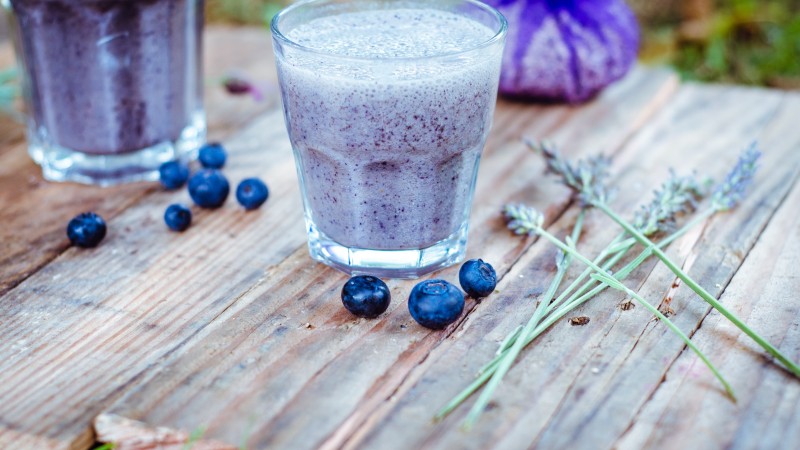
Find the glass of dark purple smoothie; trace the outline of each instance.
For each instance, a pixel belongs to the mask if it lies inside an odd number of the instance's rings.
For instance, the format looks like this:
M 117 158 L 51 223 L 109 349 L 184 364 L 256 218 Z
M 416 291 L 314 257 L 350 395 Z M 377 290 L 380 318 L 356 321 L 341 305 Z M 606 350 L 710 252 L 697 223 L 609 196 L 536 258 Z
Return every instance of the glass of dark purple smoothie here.
M 294 153 L 303 196 L 311 257 L 351 274 L 366 274 L 411 279 L 461 261 L 465 254 L 469 216 L 480 156 L 492 122 L 506 27 L 505 19 L 492 8 L 473 0 L 312 0 L 294 4 L 273 18 L 272 31 L 286 123 Z
M 9 16 L 19 64 L 23 74 L 22 86 L 26 105 L 29 153 L 42 167 L 45 179 L 107 185 L 132 181 L 158 179 L 158 166 L 169 160 L 190 158 L 205 138 L 205 121 L 202 103 L 201 47 L 204 0 L 1 0 Z

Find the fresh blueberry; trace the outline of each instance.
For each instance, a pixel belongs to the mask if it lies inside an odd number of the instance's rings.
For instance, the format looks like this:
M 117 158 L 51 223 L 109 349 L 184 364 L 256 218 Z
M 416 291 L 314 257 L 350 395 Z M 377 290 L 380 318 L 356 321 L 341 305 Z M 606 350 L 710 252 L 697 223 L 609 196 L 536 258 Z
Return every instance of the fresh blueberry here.
M 236 197 L 238 202 L 247 210 L 251 210 L 259 208 L 267 199 L 269 195 L 269 191 L 268 188 L 264 182 L 257 178 L 247 178 L 240 182 L 236 191 Z
M 465 262 L 461 267 L 459 273 L 459 281 L 462 288 L 469 296 L 476 299 L 488 296 L 493 292 L 497 284 L 497 277 L 494 268 L 489 264 L 480 259 L 475 259 Z
M 386 311 L 390 303 L 390 292 L 386 284 L 381 280 L 373 276 L 354 276 L 347 281 L 342 290 L 341 295 L 343 303 L 346 309 L 353 314 L 360 317 L 370 318 L 374 318 Z
M 179 232 L 185 231 L 190 226 L 192 219 L 192 215 L 191 211 L 187 206 L 180 204 L 171 204 L 166 210 L 164 216 L 165 223 L 171 230 Z
M 233 95 L 240 95 L 248 93 L 252 91 L 253 87 L 251 83 L 247 80 L 243 78 L 235 76 L 229 76 L 224 80 L 223 85 L 227 92 Z
M 201 164 L 204 168 L 221 169 L 225 164 L 227 155 L 223 146 L 219 143 L 208 143 L 200 148 L 198 158 Z
M 412 290 L 409 297 L 408 305 L 411 316 L 422 326 L 432 329 L 442 329 L 454 322 L 460 317 L 466 302 L 461 291 L 455 286 L 441 279 L 433 279 L 424 281 L 416 285 Z
M 182 187 L 186 182 L 189 177 L 189 167 L 179 161 L 170 161 L 162 164 L 159 169 L 160 179 L 161 184 L 167 189 L 172 190 Z
M 199 171 L 192 176 L 189 181 L 188 186 L 189 193 L 193 201 L 199 206 L 205 208 L 218 208 L 224 203 L 229 193 L 230 188 L 228 181 L 220 171 L 215 169 L 205 169 Z
M 80 247 L 89 248 L 97 246 L 105 237 L 107 229 L 105 221 L 98 215 L 93 212 L 86 212 L 76 216 L 68 223 L 67 230 L 67 235 L 72 244 Z

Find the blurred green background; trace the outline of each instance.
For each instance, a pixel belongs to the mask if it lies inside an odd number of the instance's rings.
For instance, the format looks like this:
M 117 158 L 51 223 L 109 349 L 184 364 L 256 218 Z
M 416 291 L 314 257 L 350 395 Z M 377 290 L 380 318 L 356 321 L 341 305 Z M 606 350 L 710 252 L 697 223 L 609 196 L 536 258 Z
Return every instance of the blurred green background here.
M 640 19 L 644 38 L 641 53 L 643 62 L 671 64 L 686 79 L 767 86 L 788 89 L 800 89 L 800 0 L 627 0 Z M 286 0 L 209 0 L 208 11 L 209 21 L 238 24 L 263 24 L 288 1 Z

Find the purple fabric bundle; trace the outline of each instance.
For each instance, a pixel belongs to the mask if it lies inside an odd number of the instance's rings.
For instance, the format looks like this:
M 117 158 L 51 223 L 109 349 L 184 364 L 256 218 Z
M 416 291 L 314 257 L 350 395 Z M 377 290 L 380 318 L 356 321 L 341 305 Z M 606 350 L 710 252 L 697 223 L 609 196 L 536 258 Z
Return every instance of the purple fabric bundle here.
M 544 101 L 578 103 L 589 99 L 609 84 L 625 75 L 636 60 L 639 42 L 639 28 L 633 13 L 623 0 L 484 0 L 505 15 L 509 23 L 509 28 L 500 83 L 500 93 L 507 96 Z

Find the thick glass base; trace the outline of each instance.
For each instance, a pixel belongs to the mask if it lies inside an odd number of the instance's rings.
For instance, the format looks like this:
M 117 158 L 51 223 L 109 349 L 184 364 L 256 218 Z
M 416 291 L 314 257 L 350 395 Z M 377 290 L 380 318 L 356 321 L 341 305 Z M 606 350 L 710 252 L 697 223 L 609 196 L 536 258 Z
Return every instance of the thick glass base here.
M 468 228 L 466 223 L 455 233 L 431 246 L 421 249 L 395 250 L 378 250 L 347 247 L 336 242 L 325 235 L 309 222 L 309 249 L 312 258 L 351 275 L 372 275 L 377 277 L 411 279 L 451 266 L 463 260 L 465 256 Z
M 135 151 L 118 154 L 100 155 L 84 153 L 59 146 L 48 139 L 47 133 L 42 130 L 28 130 L 29 155 L 42 167 L 44 179 L 61 182 L 68 181 L 103 186 L 140 181 L 153 181 L 159 179 L 158 168 L 165 162 L 178 159 L 187 160 L 196 157 L 196 152 L 205 141 L 206 125 L 203 113 L 198 113 L 193 123 L 185 128 L 177 140 L 160 142 L 152 146 Z

